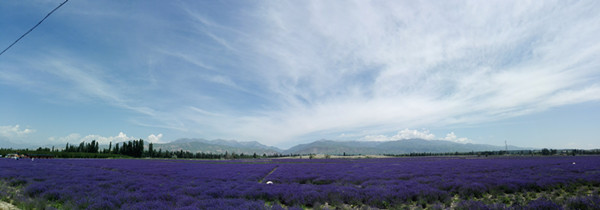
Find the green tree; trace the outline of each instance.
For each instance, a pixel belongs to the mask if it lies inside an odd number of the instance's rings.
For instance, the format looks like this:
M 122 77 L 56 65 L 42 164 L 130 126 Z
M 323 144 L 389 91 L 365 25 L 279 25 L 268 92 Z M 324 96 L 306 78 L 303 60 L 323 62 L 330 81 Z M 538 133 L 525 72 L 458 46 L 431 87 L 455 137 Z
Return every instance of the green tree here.
M 81 142 L 79 146 L 78 148 L 77 146 L 77 152 L 84 152 L 85 146 L 85 142 Z
M 148 150 L 149 157 L 153 157 L 153 152 L 154 154 L 153 147 L 153 143 L 149 143 Z
M 550 155 L 550 153 L 551 153 L 549 149 L 545 148 L 543 148 L 541 152 L 542 152 L 542 155 Z
M 119 144 L 118 142 L 115 146 L 115 148 L 113 152 L 115 154 L 119 154 L 120 152 Z

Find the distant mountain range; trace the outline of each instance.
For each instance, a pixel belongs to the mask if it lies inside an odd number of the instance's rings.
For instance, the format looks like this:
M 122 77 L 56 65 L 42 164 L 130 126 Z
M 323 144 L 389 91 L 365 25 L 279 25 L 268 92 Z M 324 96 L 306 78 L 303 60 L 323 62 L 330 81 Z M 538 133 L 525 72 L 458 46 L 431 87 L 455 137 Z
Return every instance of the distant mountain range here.
M 285 151 L 285 153 L 302 154 L 344 154 L 395 154 L 418 153 L 435 153 L 458 152 L 485 151 L 492 151 L 505 150 L 506 147 L 481 144 L 472 144 L 470 143 L 464 144 L 441 140 L 407 139 L 409 140 L 404 140 L 377 142 L 351 141 L 341 141 L 323 140 L 317 141 L 307 144 L 301 144 L 293 147 Z M 517 150 L 530 149 L 528 148 L 522 148 L 514 146 L 508 146 L 508 150 Z
M 179 151 L 181 150 L 196 153 L 200 152 L 207 153 L 219 154 L 227 152 L 231 153 L 234 152 L 238 154 L 244 153 L 245 154 L 251 154 L 255 153 L 260 154 L 268 154 L 266 155 L 281 153 L 284 151 L 275 147 L 263 145 L 258 142 L 254 141 L 243 142 L 232 140 L 225 140 L 219 139 L 215 140 L 197 139 L 189 139 L 185 138 L 173 141 L 169 143 L 161 144 L 153 144 L 154 149 L 159 150 L 159 149 L 173 151 Z
M 321 140 L 306 144 L 300 144 L 285 150 L 280 149 L 276 147 L 267 146 L 255 141 L 243 142 L 232 140 L 225 140 L 219 139 L 215 140 L 195 139 L 179 139 L 172 142 L 163 144 L 153 144 L 156 150 L 160 149 L 164 150 L 175 151 L 183 150 L 192 152 L 217 153 L 234 152 L 238 154 L 242 153 L 247 154 L 274 154 L 278 153 L 287 154 L 361 154 L 365 155 L 382 154 L 430 153 L 460 152 L 483 151 L 493 151 L 504 150 L 506 147 L 481 144 L 464 144 L 440 140 L 431 140 L 415 139 L 392 141 L 379 142 L 363 141 L 343 141 Z M 508 150 L 523 150 L 532 148 L 524 148 L 513 146 L 508 146 Z
M 376 142 L 370 141 L 346 141 L 320 140 L 305 144 L 300 144 L 285 150 L 271 146 L 267 146 L 255 141 L 243 141 L 216 139 L 217 140 L 210 140 L 195 138 L 183 138 L 167 143 L 154 143 L 152 147 L 156 150 L 180 151 L 181 150 L 196 153 L 201 152 L 205 153 L 222 154 L 226 152 L 240 154 L 251 154 L 255 153 L 260 155 L 265 154 L 269 155 L 276 154 L 350 154 L 360 154 L 364 155 L 387 154 L 428 153 L 466 152 L 477 151 L 495 151 L 504 150 L 505 146 L 497 146 L 482 144 L 464 144 L 441 140 L 434 140 L 414 139 L 391 141 Z M 37 147 L 11 143 L 5 139 L 0 138 L 0 147 L 7 148 L 27 148 L 36 149 Z M 536 148 L 524 148 L 509 145 L 508 150 L 527 150 Z M 55 146 L 62 149 L 64 145 L 49 145 L 43 146 L 49 148 Z M 100 145 L 100 150 L 108 148 L 108 145 Z M 114 146 L 118 142 L 112 142 Z M 145 147 L 148 147 L 147 141 Z M 79 143 L 73 143 L 75 146 Z
M 5 138 L 0 136 L 0 147 L 3 148 L 26 148 L 30 147 L 30 145 L 20 144 L 14 143 Z

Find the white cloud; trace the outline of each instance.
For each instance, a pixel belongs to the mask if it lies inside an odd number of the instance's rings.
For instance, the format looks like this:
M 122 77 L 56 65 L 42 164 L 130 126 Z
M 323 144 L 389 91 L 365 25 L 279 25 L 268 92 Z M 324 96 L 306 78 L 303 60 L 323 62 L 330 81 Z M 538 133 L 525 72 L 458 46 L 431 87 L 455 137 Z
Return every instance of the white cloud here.
M 164 136 L 162 135 L 164 134 L 160 133 L 157 135 L 152 134 L 148 136 L 148 141 L 154 143 L 162 143 L 161 140 L 161 138 Z
M 459 143 L 470 143 L 471 141 L 470 139 L 463 137 L 459 138 L 453 133 L 455 132 L 450 132 L 452 133 L 448 133 L 445 138 L 442 139 L 444 140 L 451 141 Z
M 4 126 L 0 126 L 0 136 L 3 136 L 8 138 L 23 137 L 31 133 L 35 132 L 35 130 L 27 128 L 23 129 L 20 128 L 20 125 L 16 124 L 18 125 L 10 126 L 12 125 Z
M 397 140 L 416 139 L 432 140 L 435 139 L 435 135 L 429 132 L 431 131 L 424 129 L 420 131 L 418 130 L 404 129 L 399 131 L 395 135 L 391 136 L 381 135 L 368 135 L 361 138 L 360 140 L 369 141 L 393 141 Z
M 109 136 L 107 137 L 99 135 L 88 135 L 83 137 L 82 138 L 80 134 L 74 133 L 64 137 L 50 137 L 49 140 L 56 143 L 79 143 L 83 141 L 88 142 L 92 142 L 90 141 L 95 140 L 101 144 L 109 144 L 110 142 L 114 143 L 128 141 L 133 140 L 137 140 L 139 139 L 134 137 L 128 136 L 123 132 L 119 132 L 119 134 L 115 136 Z
M 452 132 L 448 133 L 445 138 L 438 139 L 428 130 L 423 129 L 419 131 L 419 130 L 404 129 L 400 131 L 395 135 L 391 136 L 381 135 L 368 135 L 361 138 L 360 140 L 367 141 L 391 141 L 411 139 L 437 140 L 443 140 L 455 142 L 460 143 L 468 143 L 472 141 L 468 138 L 462 137 L 458 137 Z
M 391 137 L 391 140 L 413 139 L 420 139 L 431 140 L 435 138 L 435 135 L 430 133 L 428 130 L 424 130 L 424 128 L 422 131 L 405 129 L 400 131 L 397 134 Z

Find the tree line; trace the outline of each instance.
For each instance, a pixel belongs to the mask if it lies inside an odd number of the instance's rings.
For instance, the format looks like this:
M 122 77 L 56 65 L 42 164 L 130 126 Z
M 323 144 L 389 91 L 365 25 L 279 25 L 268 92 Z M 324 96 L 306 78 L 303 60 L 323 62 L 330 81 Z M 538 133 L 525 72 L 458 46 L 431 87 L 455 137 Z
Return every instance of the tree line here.
M 27 154 L 48 154 L 58 158 L 124 158 L 128 157 L 139 158 L 174 158 L 197 159 L 241 159 L 285 157 L 291 155 L 274 154 L 270 155 L 264 154 L 246 154 L 242 153 L 238 154 L 234 152 L 216 153 L 209 153 L 199 152 L 195 153 L 183 150 L 175 151 L 164 150 L 160 149 L 156 150 L 153 143 L 149 143 L 147 149 L 145 149 L 145 144 L 143 139 L 142 139 L 113 144 L 109 143 L 108 147 L 101 150 L 98 141 L 94 140 L 88 143 L 84 141 L 77 145 L 66 143 L 65 148 L 64 149 L 46 148 L 39 147 L 38 149 L 34 150 L 25 149 L 21 150 L 17 149 L 6 149 L 0 148 L 0 155 L 4 155 L 12 153 Z
M 69 145 L 69 143 L 67 143 L 64 150 L 62 151 L 67 152 L 76 152 L 93 153 L 97 153 L 99 148 L 98 142 L 97 142 L 94 140 L 92 140 L 92 142 L 86 144 L 85 141 L 80 143 L 79 146 L 76 147 L 75 145 Z
M 159 149 L 155 149 L 153 143 L 149 143 L 147 149 L 145 149 L 145 143 L 143 139 L 121 142 L 114 145 L 110 142 L 108 147 L 101 150 L 98 141 L 94 140 L 88 143 L 84 141 L 77 145 L 67 143 L 64 149 L 46 148 L 40 147 L 36 150 L 23 149 L 25 150 L 4 149 L 0 148 L 0 155 L 4 155 L 12 153 L 29 154 L 49 154 L 59 158 L 125 158 L 129 157 L 138 158 L 174 158 L 197 159 L 241 159 L 264 158 L 291 157 L 302 157 L 301 154 L 273 154 L 269 155 L 265 154 L 246 154 L 242 153 L 238 154 L 234 152 L 216 153 L 193 152 L 181 150 L 177 151 L 172 151 Z M 557 155 L 600 155 L 600 149 L 589 150 L 569 149 L 564 149 L 560 150 L 544 148 L 540 150 L 510 150 L 473 152 L 462 152 L 432 153 L 428 152 L 418 153 L 392 154 L 383 154 L 381 155 L 398 157 L 407 156 L 477 156 L 518 155 L 540 155 L 544 156 Z M 348 154 L 344 153 L 339 156 L 355 156 L 352 154 Z M 313 153 L 309 158 L 315 157 Z M 331 157 L 328 154 L 326 158 Z

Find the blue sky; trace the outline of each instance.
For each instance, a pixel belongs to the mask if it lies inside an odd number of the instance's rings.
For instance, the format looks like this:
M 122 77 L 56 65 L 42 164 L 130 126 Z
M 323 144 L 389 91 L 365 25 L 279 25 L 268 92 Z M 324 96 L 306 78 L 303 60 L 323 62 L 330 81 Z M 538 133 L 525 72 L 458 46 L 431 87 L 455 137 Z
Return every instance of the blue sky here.
M 103 143 L 141 138 L 154 142 L 166 142 L 180 138 L 232 139 L 258 142 L 283 148 L 320 139 L 382 141 L 418 138 L 501 145 L 506 141 L 516 146 L 559 148 L 600 148 L 600 20 L 600 1 L 451 1 L 173 1 L 69 1 L 36 29 L 0 57 L 0 144 L 9 145 L 20 144 L 37 145 L 73 143 L 95 139 Z M 0 5 L 0 47 L 5 48 L 63 1 L 42 1 L 3 1 Z

